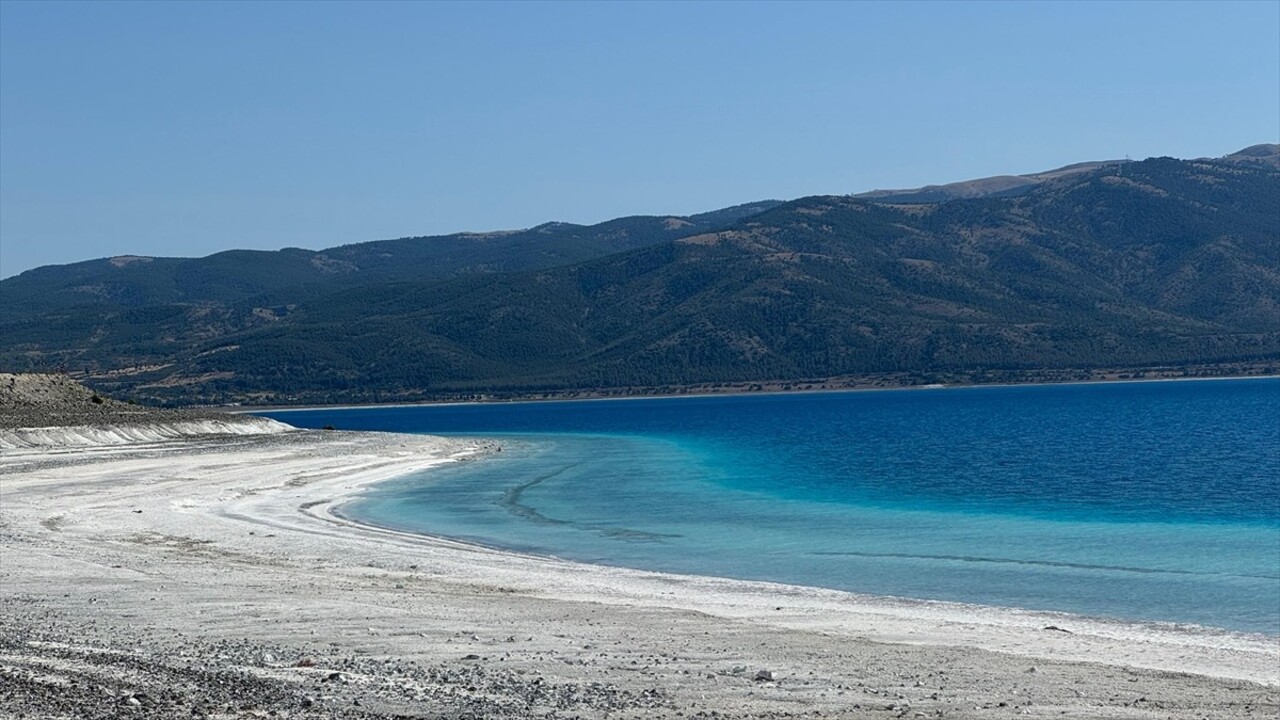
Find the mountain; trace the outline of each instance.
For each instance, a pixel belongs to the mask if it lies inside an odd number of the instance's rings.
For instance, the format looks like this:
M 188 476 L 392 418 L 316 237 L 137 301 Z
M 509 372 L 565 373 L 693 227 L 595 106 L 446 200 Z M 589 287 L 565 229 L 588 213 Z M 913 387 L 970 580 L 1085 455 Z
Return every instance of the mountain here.
M 1280 168 L 1280 144 L 1257 144 L 1226 156 L 1222 159 L 1229 162 L 1246 163 L 1262 163 Z
M 875 190 L 857 194 L 852 197 L 888 204 L 931 204 L 960 199 L 971 199 L 987 197 L 1011 197 L 1024 194 L 1043 183 L 1080 173 L 1087 173 L 1103 168 L 1122 165 L 1130 160 L 1112 160 L 1076 163 L 1045 172 L 1022 175 L 1003 175 L 910 189 Z
M 913 189 L 875 190 L 857 194 L 852 197 L 888 204 L 931 204 L 960 199 L 972 199 L 986 197 L 1010 197 L 1025 194 L 1040 184 L 1081 173 L 1089 173 L 1102 168 L 1116 167 L 1132 161 L 1122 160 L 1096 161 L 1077 163 L 1048 171 L 1022 175 L 1001 175 L 940 185 L 931 185 Z M 1260 162 L 1280 167 L 1280 144 L 1259 144 L 1241 150 L 1220 159 L 1227 162 Z
M 306 283 L 227 301 L 216 310 L 172 301 L 90 312 L 48 311 L 0 323 L 0 365 L 19 368 L 65 363 L 98 387 L 150 401 L 368 401 L 468 394 L 532 394 L 593 388 L 671 388 L 724 383 L 811 383 L 830 378 L 892 376 L 901 382 L 925 382 L 937 377 L 982 381 L 1076 369 L 1240 364 L 1280 369 L 1280 171 L 1267 152 L 1250 150 L 1226 158 L 1188 161 L 1164 158 L 1057 173 L 1022 193 L 910 204 L 846 196 L 809 197 L 781 204 L 721 226 L 567 265 L 340 283 Z
M 278 251 L 232 250 L 197 259 L 121 256 L 65 265 L 40 267 L 0 282 L 0 295 L 11 318 L 35 318 L 51 312 L 75 310 L 80 313 L 124 312 L 130 309 L 170 305 L 200 308 L 201 313 L 258 295 L 315 285 L 324 289 L 385 282 L 439 280 L 465 274 L 537 269 L 578 262 L 718 228 L 780 204 L 776 201 L 761 201 L 687 217 L 625 217 L 590 226 L 551 222 L 525 230 L 407 238 L 353 244 L 317 251 L 289 248 Z

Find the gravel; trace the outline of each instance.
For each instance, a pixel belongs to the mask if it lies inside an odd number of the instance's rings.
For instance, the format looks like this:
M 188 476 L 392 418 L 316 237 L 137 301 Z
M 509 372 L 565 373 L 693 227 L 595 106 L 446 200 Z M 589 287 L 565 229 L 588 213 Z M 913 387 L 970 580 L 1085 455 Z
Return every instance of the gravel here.
M 118 401 L 98 394 L 69 377 L 62 374 L 0 373 L 0 429 L 70 426 L 117 426 L 193 420 L 222 419 L 236 416 L 214 410 L 184 409 L 180 410 L 152 408 Z

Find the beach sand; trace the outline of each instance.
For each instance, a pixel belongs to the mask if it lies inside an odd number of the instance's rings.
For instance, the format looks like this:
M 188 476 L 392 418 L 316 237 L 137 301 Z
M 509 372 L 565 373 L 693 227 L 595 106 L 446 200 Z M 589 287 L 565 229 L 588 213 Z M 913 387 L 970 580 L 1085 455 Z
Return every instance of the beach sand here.
M 356 525 L 333 513 L 333 508 L 370 483 L 485 454 L 493 443 L 395 434 L 300 431 L 267 435 L 225 436 L 78 448 L 18 448 L 0 452 L 0 717 L 522 717 L 571 718 L 899 717 L 1276 718 L 1280 713 L 1280 639 L 1203 629 L 1118 623 L 1053 614 L 865 596 L 816 589 L 590 566 Z

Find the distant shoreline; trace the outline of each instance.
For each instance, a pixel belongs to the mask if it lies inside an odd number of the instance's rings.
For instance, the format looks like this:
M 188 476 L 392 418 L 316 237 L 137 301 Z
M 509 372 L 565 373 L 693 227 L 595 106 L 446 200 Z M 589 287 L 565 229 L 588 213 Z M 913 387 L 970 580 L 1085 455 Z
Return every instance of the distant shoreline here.
M 641 401 L 686 398 L 692 399 L 734 396 L 763 396 L 911 391 L 966 390 L 989 388 L 1031 387 L 1209 381 L 1255 380 L 1280 380 L 1280 374 L 1267 373 L 1248 375 L 1145 377 L 1143 378 L 1103 378 L 1051 381 L 1041 380 L 1022 382 L 905 384 L 901 385 L 865 386 L 754 390 L 737 388 L 700 390 L 687 392 L 617 395 L 591 395 L 572 392 L 563 397 L 522 397 L 504 398 L 355 403 L 277 405 L 233 405 L 216 407 L 230 413 L 241 414 L 253 414 L 271 412 L 296 412 L 320 410 L 343 410 L 405 408 L 429 406 L 457 406 L 579 402 L 592 402 L 614 400 Z

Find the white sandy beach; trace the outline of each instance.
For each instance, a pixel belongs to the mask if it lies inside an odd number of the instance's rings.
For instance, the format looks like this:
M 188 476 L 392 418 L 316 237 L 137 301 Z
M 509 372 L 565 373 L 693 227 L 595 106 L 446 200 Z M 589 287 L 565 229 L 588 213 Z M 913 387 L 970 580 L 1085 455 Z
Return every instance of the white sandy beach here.
M 10 448 L 0 453 L 0 536 L 3 540 L 0 676 L 46 687 L 146 685 L 145 673 L 189 672 L 191 663 L 271 684 L 247 710 L 234 700 L 201 700 L 203 715 L 237 717 L 271 709 L 284 716 L 540 717 L 906 717 L 1275 718 L 1280 710 L 1280 639 L 1203 629 L 1108 622 L 1063 615 L 873 597 L 809 588 L 632 571 L 539 558 L 353 524 L 332 510 L 368 484 L 483 454 L 491 443 L 391 434 L 299 431 L 65 448 Z M 77 695 L 68 691 L 66 702 L 26 716 L 72 716 Z

